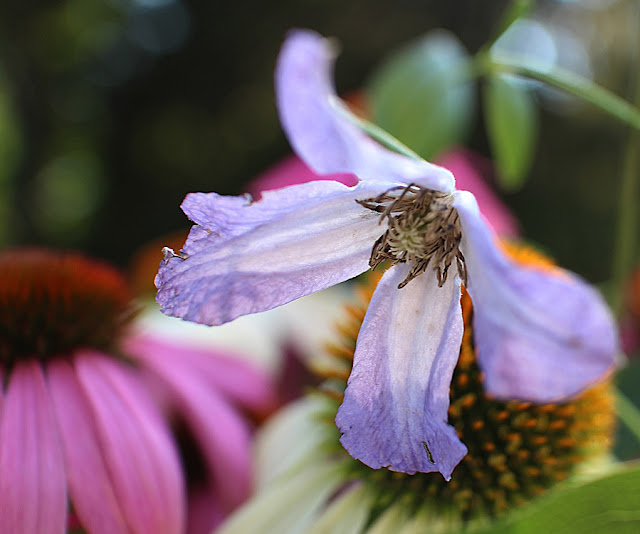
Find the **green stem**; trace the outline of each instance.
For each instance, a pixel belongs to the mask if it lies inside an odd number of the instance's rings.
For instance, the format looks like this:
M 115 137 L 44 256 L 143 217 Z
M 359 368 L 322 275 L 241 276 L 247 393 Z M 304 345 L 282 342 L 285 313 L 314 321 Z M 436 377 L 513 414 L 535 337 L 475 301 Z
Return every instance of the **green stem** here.
M 527 15 L 531 10 L 534 4 L 532 0 L 513 0 L 511 2 L 505 11 L 502 18 L 499 23 L 493 36 L 486 44 L 484 44 L 480 52 L 481 53 L 491 48 L 500 37 L 519 19 Z
M 398 153 L 414 159 L 422 159 L 419 155 L 390 134 L 375 124 L 353 114 L 344 106 L 336 102 L 337 109 L 341 112 L 352 122 L 374 139 L 384 146 Z
M 520 61 L 514 58 L 491 58 L 487 55 L 476 59 L 484 65 L 485 72 L 519 75 L 530 78 L 539 80 L 593 104 L 614 117 L 640 131 L 640 110 L 625 100 L 604 88 L 597 85 L 585 78 L 557 67 L 549 68 L 536 65 L 529 60 Z
M 616 410 L 620 421 L 624 424 L 640 444 L 640 413 L 633 403 L 624 395 L 620 391 L 616 391 Z

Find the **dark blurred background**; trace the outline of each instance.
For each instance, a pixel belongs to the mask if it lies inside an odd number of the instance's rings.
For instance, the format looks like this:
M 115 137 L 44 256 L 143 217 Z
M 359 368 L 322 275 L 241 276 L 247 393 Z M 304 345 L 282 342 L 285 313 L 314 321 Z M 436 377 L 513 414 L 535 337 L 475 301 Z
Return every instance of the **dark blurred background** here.
M 241 192 L 248 181 L 290 151 L 275 115 L 272 75 L 277 52 L 288 29 L 304 26 L 340 39 L 342 50 L 336 73 L 340 93 L 365 87 L 370 75 L 390 52 L 434 28 L 446 28 L 455 34 L 471 54 L 493 36 L 507 2 L 398 0 L 392 1 L 305 0 L 225 2 L 209 0 L 36 0 L 0 3 L 0 245 L 37 244 L 76 248 L 124 266 L 139 247 L 170 232 L 190 226 L 178 206 L 189 191 Z M 529 178 L 519 190 L 500 194 L 520 219 L 524 234 L 550 251 L 560 262 L 597 282 L 608 278 L 620 171 L 627 128 L 594 108 L 552 95 L 539 94 L 539 138 Z M 622 96 L 629 97 L 630 76 L 637 70 L 635 61 L 637 20 L 633 18 L 634 1 L 593 0 L 571 1 L 539 1 L 530 17 L 555 40 L 557 52 L 565 54 L 565 63 Z M 473 123 L 464 136 L 465 145 L 486 156 L 491 156 L 479 105 Z M 533 35 L 530 45 L 542 47 Z

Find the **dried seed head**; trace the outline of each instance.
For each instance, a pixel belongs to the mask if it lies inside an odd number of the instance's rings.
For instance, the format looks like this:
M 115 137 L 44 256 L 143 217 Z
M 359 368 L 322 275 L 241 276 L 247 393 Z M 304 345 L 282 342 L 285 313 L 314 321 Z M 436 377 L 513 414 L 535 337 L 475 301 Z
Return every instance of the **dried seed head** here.
M 124 328 L 135 312 L 131 293 L 127 283 L 119 272 L 106 264 L 75 253 L 67 253 L 35 248 L 17 248 L 4 250 L 0 256 L 0 366 L 8 370 L 19 360 L 30 358 L 44 360 L 71 355 L 75 349 L 88 347 L 108 351 L 116 345 Z
M 411 184 L 405 187 L 393 188 L 376 197 L 357 201 L 361 206 L 381 214 L 380 222 L 387 222 L 388 228 L 374 244 L 369 263 L 373 269 L 388 260 L 392 265 L 408 262 L 413 264 L 408 276 L 397 287 L 402 288 L 421 273 L 425 272 L 430 264 L 435 272 L 440 286 L 445 283 L 451 263 L 455 263 L 462 281 L 466 281 L 464 258 L 459 248 L 461 237 L 461 230 L 458 214 L 452 206 L 453 196 L 449 193 L 443 193 Z

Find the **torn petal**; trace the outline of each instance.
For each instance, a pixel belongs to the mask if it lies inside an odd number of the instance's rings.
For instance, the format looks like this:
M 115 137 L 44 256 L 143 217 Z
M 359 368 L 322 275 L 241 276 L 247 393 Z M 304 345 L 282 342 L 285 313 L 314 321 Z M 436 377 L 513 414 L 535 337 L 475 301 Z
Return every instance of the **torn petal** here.
M 455 179 L 448 170 L 420 159 L 413 159 L 388 150 L 370 138 L 348 118 L 350 112 L 337 96 L 331 79 L 335 54 L 330 42 L 315 32 L 298 30 L 290 33 L 281 50 L 276 71 L 276 94 L 281 123 L 295 152 L 318 174 L 341 173 L 352 173 L 364 180 L 390 180 L 405 183 L 413 183 L 439 191 L 454 191 Z
M 430 269 L 399 290 L 397 285 L 406 278 L 410 267 L 404 264 L 391 267 L 382 278 L 373 296 L 358 337 L 353 369 L 335 422 L 342 433 L 341 443 L 352 456 L 375 469 L 382 467 L 407 473 L 440 471 L 448 480 L 454 468 L 468 451 L 447 421 L 450 382 L 459 354 L 463 330 L 460 302 L 460 283 L 457 276 L 450 276 L 443 287 L 438 287 L 435 273 Z
M 387 182 L 365 182 L 351 188 L 337 182 L 316 181 L 264 193 L 263 200 L 249 205 L 240 203 L 237 197 L 223 197 L 213 193 L 188 195 L 182 207 L 198 223 L 206 225 L 194 227 L 184 249 L 185 257 L 173 256 L 164 259 L 155 281 L 159 289 L 157 300 L 165 314 L 209 325 L 222 324 L 242 315 L 268 310 L 353 277 L 367 270 L 371 247 L 382 232 L 378 223 L 378 215 L 357 204 L 356 200 L 375 196 L 395 185 Z
M 576 275 L 562 269 L 542 270 L 517 264 L 506 257 L 494 244 L 494 237 L 480 214 L 473 195 L 467 192 L 457 192 L 454 205 L 460 216 L 463 235 L 461 245 L 468 273 L 468 289 L 474 305 L 474 337 L 480 365 L 486 376 L 485 389 L 498 397 L 539 402 L 557 401 L 576 394 L 611 371 L 615 365 L 619 350 L 618 339 L 612 316 L 599 293 Z

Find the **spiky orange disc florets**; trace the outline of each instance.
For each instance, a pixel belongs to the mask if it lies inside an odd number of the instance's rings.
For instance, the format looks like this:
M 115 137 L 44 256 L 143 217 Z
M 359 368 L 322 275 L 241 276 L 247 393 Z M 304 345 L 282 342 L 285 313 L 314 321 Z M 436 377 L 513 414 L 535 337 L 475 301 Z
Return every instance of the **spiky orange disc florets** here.
M 34 248 L 24 249 L 17 248 L 4 250 L 0 256 L 0 365 L 6 369 L 11 367 L 17 360 L 28 358 L 44 359 L 70 355 L 77 347 L 89 347 L 106 350 L 112 347 L 126 322 L 133 316 L 132 297 L 126 282 L 118 272 L 110 266 L 75 253 L 63 253 Z

